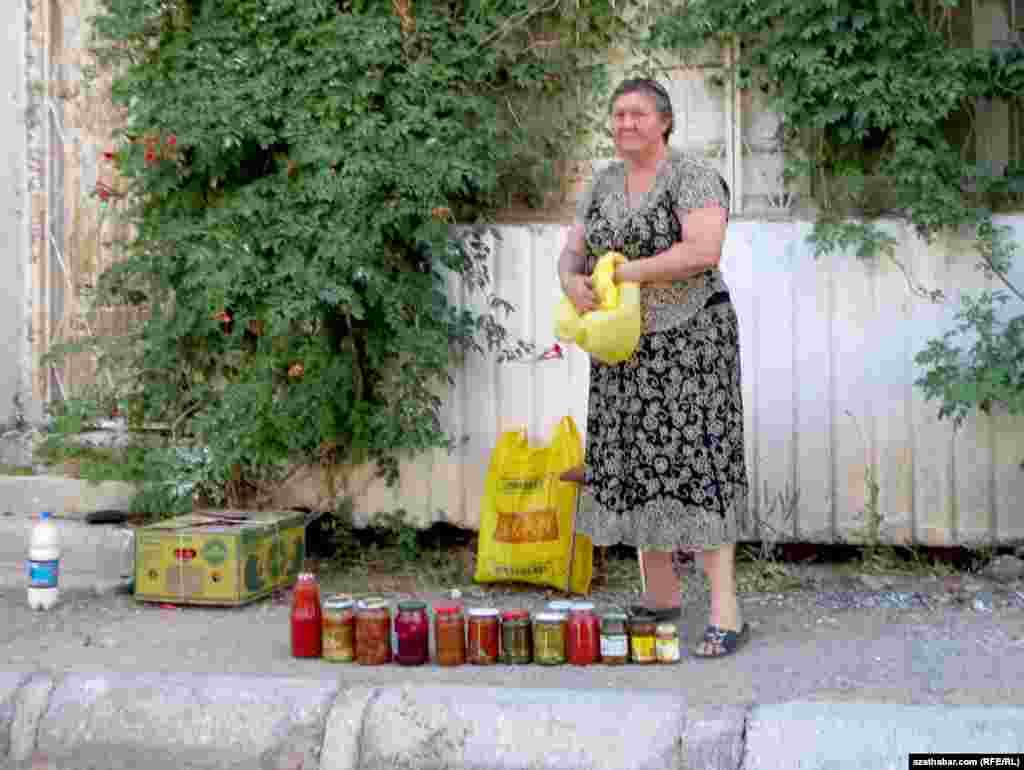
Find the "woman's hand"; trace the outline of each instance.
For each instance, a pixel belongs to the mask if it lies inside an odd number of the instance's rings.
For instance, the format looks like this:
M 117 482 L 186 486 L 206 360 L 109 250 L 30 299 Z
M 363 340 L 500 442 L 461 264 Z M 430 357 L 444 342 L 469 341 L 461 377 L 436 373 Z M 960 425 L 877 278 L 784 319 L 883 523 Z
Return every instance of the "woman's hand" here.
M 597 298 L 593 288 L 592 279 L 586 274 L 571 274 L 563 278 L 562 285 L 563 291 L 573 304 L 580 315 L 595 309 L 597 305 Z

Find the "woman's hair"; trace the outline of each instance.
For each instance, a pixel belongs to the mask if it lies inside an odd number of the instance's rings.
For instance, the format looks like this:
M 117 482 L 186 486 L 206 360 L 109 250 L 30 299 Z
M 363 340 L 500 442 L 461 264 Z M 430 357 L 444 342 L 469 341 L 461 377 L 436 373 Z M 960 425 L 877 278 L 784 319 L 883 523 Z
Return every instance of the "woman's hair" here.
M 669 118 L 669 123 L 663 134 L 663 138 L 667 143 L 674 127 L 674 115 L 670 97 L 666 89 L 655 80 L 646 78 L 635 78 L 622 81 L 612 94 L 611 101 L 612 106 L 621 96 L 632 93 L 643 93 L 653 98 L 656 112 Z

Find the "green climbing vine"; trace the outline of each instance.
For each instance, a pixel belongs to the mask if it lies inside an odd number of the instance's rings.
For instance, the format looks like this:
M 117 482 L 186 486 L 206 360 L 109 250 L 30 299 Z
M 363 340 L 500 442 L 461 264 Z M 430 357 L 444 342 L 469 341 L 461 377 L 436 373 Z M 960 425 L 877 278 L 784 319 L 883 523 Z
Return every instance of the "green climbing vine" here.
M 808 190 L 816 213 L 811 241 L 818 257 L 843 249 L 867 259 L 885 256 L 903 267 L 895 252 L 896 241 L 880 225 L 882 219 L 903 221 L 927 242 L 944 232 L 974 232 L 979 268 L 996 281 L 998 287 L 963 299 L 954 329 L 929 343 L 915 358 L 925 371 L 917 383 L 929 398 L 940 402 L 940 415 L 960 422 L 977 407 L 986 410 L 999 405 L 1013 414 L 1024 414 L 1024 294 L 1009 278 L 1014 245 L 1007 228 L 995 225 L 993 214 L 1020 208 L 1024 182 L 1024 169 L 1014 158 L 1002 169 L 978 159 L 978 113 L 997 99 L 1019 106 L 1024 95 L 1024 47 L 972 48 L 972 3 L 945 0 L 690 0 L 680 12 L 663 15 L 651 30 L 648 45 L 689 55 L 714 43 L 739 50 L 729 74 L 741 89 L 758 89 L 782 121 L 778 139 L 787 159 L 784 181 Z M 915 293 L 937 302 L 942 293 L 916 284 L 908 274 L 908 284 Z

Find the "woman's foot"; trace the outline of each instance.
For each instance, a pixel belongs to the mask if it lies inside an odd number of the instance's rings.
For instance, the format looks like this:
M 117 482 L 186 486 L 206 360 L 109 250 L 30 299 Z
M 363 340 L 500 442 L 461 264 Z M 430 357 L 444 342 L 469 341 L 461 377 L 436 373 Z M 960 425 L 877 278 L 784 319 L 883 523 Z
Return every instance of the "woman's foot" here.
M 705 571 L 711 585 L 711 609 L 708 627 L 703 638 L 694 649 L 694 654 L 700 657 L 717 657 L 732 651 L 745 639 L 744 628 L 735 583 L 735 545 L 726 545 L 717 549 L 705 551 L 702 557 Z

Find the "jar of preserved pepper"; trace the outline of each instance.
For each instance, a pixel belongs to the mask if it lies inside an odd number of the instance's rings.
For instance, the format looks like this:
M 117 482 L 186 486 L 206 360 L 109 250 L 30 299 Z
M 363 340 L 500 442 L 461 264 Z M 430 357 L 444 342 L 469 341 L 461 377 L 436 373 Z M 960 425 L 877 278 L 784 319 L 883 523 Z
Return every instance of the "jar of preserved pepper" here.
M 600 649 L 601 661 L 608 665 L 621 665 L 627 663 L 629 658 L 629 636 L 627 626 L 627 617 L 625 613 L 617 612 L 609 612 L 602 617 Z
M 355 649 L 357 662 L 362 665 L 382 665 L 391 661 L 391 615 L 389 605 L 385 600 L 375 598 L 360 601 L 357 605 L 355 621 Z
M 290 618 L 292 655 L 297 658 L 319 658 L 322 654 L 322 608 L 318 580 L 312 572 L 303 572 L 298 575 L 293 595 L 293 600 Z
M 533 635 L 534 647 L 533 662 L 544 665 L 558 665 L 566 663 L 566 631 L 567 621 L 565 616 L 558 613 L 538 613 L 534 620 Z
M 668 623 L 656 625 L 656 655 L 658 663 L 670 664 L 679 662 L 680 658 L 680 648 L 677 627 L 673 624 Z
M 503 612 L 501 618 L 501 659 L 504 664 L 529 664 L 532 659 L 532 628 L 529 612 L 524 609 L 514 609 Z
M 633 617 L 629 625 L 631 661 L 638 664 L 651 664 L 656 662 L 656 623 L 653 616 L 638 615 Z
M 398 611 L 394 622 L 396 639 L 395 661 L 401 665 L 423 665 L 429 661 L 429 621 L 425 602 L 413 600 L 398 602 Z
M 349 663 L 355 661 L 355 620 L 354 601 L 346 597 L 334 595 L 327 598 L 323 603 L 322 658 L 328 662 Z
M 498 662 L 499 654 L 499 610 L 490 608 L 473 608 L 468 611 L 468 630 L 467 655 L 469 663 L 477 665 L 492 665 Z
M 594 605 L 586 602 L 574 603 L 570 609 L 567 625 L 567 658 L 569 663 L 575 665 L 589 665 L 597 662 L 599 657 L 600 635 L 600 627 L 599 622 L 594 612 Z
M 443 604 L 435 606 L 434 626 L 436 650 L 436 662 L 442 666 L 456 666 L 466 664 L 466 632 L 464 611 L 461 606 L 454 604 Z

